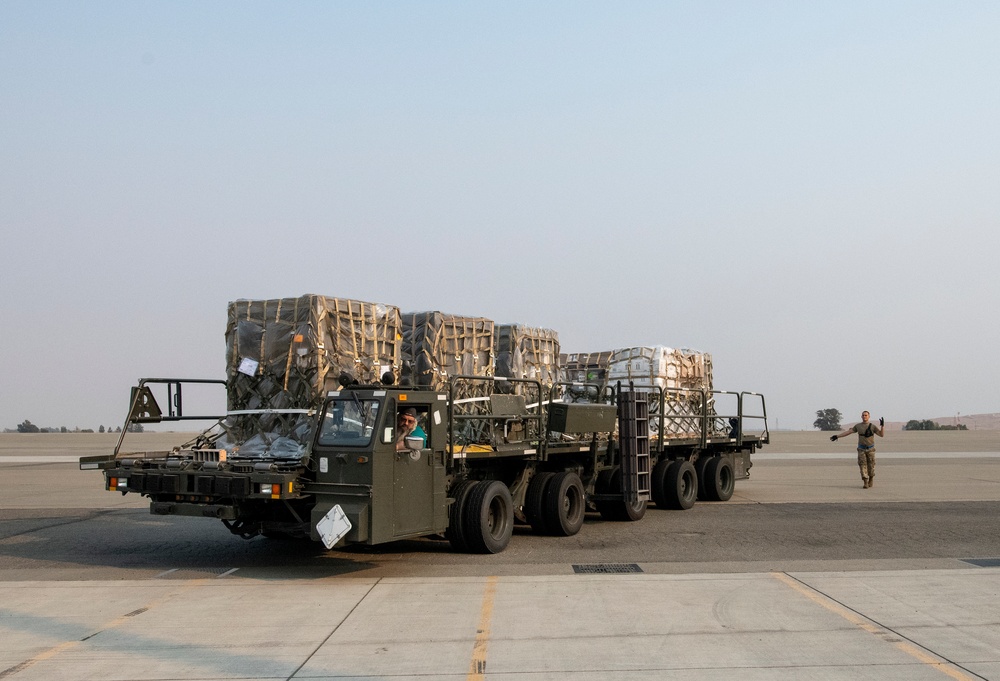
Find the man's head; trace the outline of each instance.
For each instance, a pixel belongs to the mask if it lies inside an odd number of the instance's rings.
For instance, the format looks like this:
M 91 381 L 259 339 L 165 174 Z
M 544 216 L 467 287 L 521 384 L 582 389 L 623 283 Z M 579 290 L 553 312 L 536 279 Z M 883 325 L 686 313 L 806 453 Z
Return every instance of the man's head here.
M 870 413 L 867 411 L 863 411 L 862 414 L 862 421 L 866 423 L 869 422 L 870 418 Z
M 399 410 L 397 417 L 397 422 L 399 427 L 404 428 L 409 431 L 416 427 L 417 417 L 416 409 L 411 407 L 407 407 Z

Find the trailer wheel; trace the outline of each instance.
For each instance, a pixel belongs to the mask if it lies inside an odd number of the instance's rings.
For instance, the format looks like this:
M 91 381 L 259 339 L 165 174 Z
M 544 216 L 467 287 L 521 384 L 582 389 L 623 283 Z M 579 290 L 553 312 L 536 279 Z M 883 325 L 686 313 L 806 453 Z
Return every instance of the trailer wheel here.
M 631 503 L 621 500 L 597 500 L 596 505 L 603 519 L 616 521 L 639 521 L 645 514 L 648 503 L 644 500 Z M 616 466 L 609 471 L 607 470 L 600 473 L 596 482 L 598 493 L 622 493 L 622 479 L 620 467 Z
M 726 457 L 718 456 L 711 459 L 705 467 L 706 478 L 704 484 L 707 498 L 712 501 L 727 501 L 732 497 L 735 485 L 735 477 L 732 465 Z
M 450 491 L 450 496 L 455 500 L 449 507 L 449 525 L 444 535 L 456 551 L 469 551 L 463 528 L 463 519 L 465 512 L 465 508 L 469 493 L 476 484 L 475 480 L 462 480 L 454 485 Z
M 596 478 L 594 488 L 595 494 L 605 494 L 611 492 L 610 479 L 615 469 L 606 469 L 599 472 Z M 593 504 L 604 520 L 611 520 L 611 502 L 604 500 L 595 500 Z
M 672 462 L 666 474 L 666 483 L 665 491 L 667 504 L 671 508 L 685 510 L 690 508 L 694 505 L 697 495 L 697 477 L 694 466 L 688 460 L 681 460 Z
M 706 456 L 700 456 L 694 463 L 695 470 L 697 478 L 697 500 L 710 500 L 711 498 L 706 487 L 706 481 L 709 477 L 706 472 L 707 466 L 713 458 Z
M 508 545 L 512 535 L 514 522 L 512 497 L 506 485 L 499 480 L 477 482 L 467 497 L 462 524 L 464 537 L 469 551 L 476 553 L 498 553 Z
M 583 524 L 586 510 L 584 489 L 580 478 L 575 472 L 561 472 L 554 475 L 548 484 L 545 499 L 545 516 L 547 528 L 550 533 L 557 536 L 572 536 L 579 532 Z
M 655 505 L 659 508 L 670 508 L 667 498 L 667 473 L 672 461 L 664 458 L 658 461 L 652 471 L 650 481 L 650 492 Z
M 545 506 L 546 492 L 555 473 L 550 472 L 537 472 L 530 481 L 526 493 L 524 513 L 533 531 L 540 534 L 548 534 L 548 527 L 546 519 Z

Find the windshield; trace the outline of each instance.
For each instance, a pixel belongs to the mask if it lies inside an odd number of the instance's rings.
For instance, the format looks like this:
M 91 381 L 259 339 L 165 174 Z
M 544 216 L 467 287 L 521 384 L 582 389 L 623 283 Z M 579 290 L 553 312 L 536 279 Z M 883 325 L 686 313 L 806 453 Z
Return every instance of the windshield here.
M 322 420 L 318 441 L 319 445 L 346 446 L 364 446 L 369 444 L 375 429 L 380 404 L 378 400 L 362 399 L 353 396 L 349 398 L 341 398 L 330 401 L 327 405 Z

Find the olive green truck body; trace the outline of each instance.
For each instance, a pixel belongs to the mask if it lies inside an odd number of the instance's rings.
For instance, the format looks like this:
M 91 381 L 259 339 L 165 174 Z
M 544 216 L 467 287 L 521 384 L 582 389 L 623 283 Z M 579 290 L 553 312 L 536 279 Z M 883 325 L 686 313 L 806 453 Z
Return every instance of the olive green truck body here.
M 316 304 L 303 298 L 270 314 L 267 324 L 249 321 L 256 312 L 249 300 L 230 305 L 227 380 L 143 379 L 134 389 L 122 438 L 112 454 L 81 458 L 80 468 L 102 470 L 106 490 L 149 497 L 152 514 L 219 519 L 238 536 L 297 537 L 322 542 L 327 548 L 421 538 L 450 541 L 455 550 L 494 554 L 508 546 L 515 523 L 524 523 L 540 534 L 568 536 L 579 532 L 589 511 L 611 521 L 639 521 L 651 502 L 660 508 L 687 509 L 697 500 L 724 501 L 731 498 L 736 480 L 749 477 L 752 453 L 769 440 L 762 395 L 620 382 L 587 384 L 494 376 L 486 372 L 439 377 L 432 385 L 397 385 L 405 361 L 380 349 L 359 380 L 322 363 L 336 357 L 335 340 L 317 333 Z M 213 383 L 226 390 L 228 407 L 214 428 L 167 451 L 125 451 L 123 444 L 131 425 L 205 418 L 184 413 L 183 397 L 198 383 Z M 402 408 L 414 409 L 425 438 L 401 439 L 396 416 Z M 280 317 L 285 342 L 269 342 L 266 333 Z M 382 306 L 368 320 L 391 320 Z M 385 338 L 402 338 L 390 328 Z

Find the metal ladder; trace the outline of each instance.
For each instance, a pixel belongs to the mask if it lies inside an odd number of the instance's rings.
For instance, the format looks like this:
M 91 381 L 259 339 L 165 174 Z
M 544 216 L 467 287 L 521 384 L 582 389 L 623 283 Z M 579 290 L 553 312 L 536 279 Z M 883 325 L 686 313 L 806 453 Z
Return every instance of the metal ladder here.
M 622 390 L 619 383 L 618 398 L 619 445 L 621 461 L 623 494 L 627 503 L 634 503 L 650 500 L 650 483 L 651 477 L 650 458 L 648 397 L 646 393 L 637 392 L 631 386 L 626 390 Z

